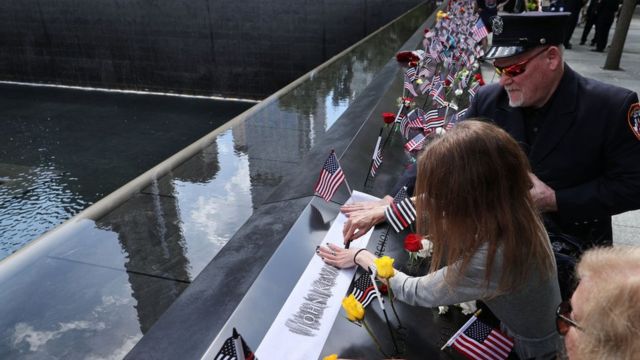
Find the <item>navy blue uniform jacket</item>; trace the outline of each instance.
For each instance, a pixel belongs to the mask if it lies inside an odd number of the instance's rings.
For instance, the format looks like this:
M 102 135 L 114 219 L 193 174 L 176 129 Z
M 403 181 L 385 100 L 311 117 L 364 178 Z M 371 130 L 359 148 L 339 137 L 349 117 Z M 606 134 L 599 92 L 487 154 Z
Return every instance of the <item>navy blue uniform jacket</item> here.
M 534 174 L 555 191 L 558 211 L 547 215 L 562 231 L 580 238 L 586 246 L 611 243 L 611 215 L 629 210 L 640 208 L 640 142 L 629 126 L 627 119 L 631 105 L 638 102 L 638 96 L 632 91 L 583 77 L 565 65 L 565 72 L 556 92 L 550 99 L 551 103 L 534 145 L 526 143 L 524 119 L 521 108 L 509 107 L 507 94 L 499 84 L 483 86 L 474 99 L 469 109 L 467 117 L 488 117 L 514 137 L 521 145 L 528 157 Z

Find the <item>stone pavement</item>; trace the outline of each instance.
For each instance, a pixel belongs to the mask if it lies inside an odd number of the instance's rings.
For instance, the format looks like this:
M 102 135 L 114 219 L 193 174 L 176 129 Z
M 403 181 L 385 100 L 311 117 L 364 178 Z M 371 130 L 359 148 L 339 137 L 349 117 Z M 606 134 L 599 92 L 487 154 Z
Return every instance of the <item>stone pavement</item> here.
M 640 7 L 637 6 L 628 32 L 620 65 L 621 71 L 603 70 L 607 53 L 591 52 L 593 48 L 588 45 L 596 29 L 592 29 L 587 41 L 587 45 L 579 45 L 581 35 L 584 28 L 580 23 L 576 28 L 572 37 L 572 49 L 564 51 L 567 64 L 582 75 L 615 85 L 630 89 L 640 94 Z M 613 216 L 613 232 L 614 244 L 640 245 L 640 210 L 636 210 Z M 484 63 L 482 67 L 483 75 L 488 82 L 497 81 L 497 77 L 493 76 L 494 72 L 490 64 Z M 610 32 L 609 44 L 614 33 L 616 24 L 614 23 Z

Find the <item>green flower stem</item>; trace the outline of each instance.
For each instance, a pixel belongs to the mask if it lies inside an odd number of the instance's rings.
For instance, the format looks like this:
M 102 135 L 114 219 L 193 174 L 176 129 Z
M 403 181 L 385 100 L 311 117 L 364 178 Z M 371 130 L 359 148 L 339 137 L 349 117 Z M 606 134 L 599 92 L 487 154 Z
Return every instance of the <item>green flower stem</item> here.
M 374 341 L 378 350 L 383 356 L 385 358 L 389 358 L 389 357 L 382 349 L 381 345 L 378 340 L 369 327 L 365 319 L 363 317 L 362 322 L 362 323 L 370 336 Z
M 393 293 L 392 288 L 390 283 L 390 279 L 389 278 L 387 287 L 388 291 L 387 294 L 389 298 L 390 303 L 394 314 L 398 322 L 399 327 L 401 327 L 402 329 L 403 326 L 396 311 L 393 299 Z

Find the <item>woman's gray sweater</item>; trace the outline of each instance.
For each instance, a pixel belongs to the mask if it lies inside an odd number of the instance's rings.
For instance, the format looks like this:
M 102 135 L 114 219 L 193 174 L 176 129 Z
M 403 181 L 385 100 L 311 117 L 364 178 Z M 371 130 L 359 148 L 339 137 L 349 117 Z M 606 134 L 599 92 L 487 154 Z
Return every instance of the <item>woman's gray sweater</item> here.
M 515 291 L 495 296 L 499 283 L 503 257 L 499 249 L 494 260 L 492 275 L 487 285 L 485 279 L 485 269 L 488 249 L 485 243 L 474 255 L 459 282 L 454 288 L 445 283 L 444 276 L 447 271 L 453 271 L 461 264 L 455 263 L 423 277 L 411 277 L 399 271 L 391 278 L 390 283 L 395 296 L 400 300 L 409 304 L 430 307 L 455 304 L 475 300 L 482 300 L 502 323 L 502 330 L 514 338 L 514 350 L 521 359 L 538 358 L 547 358 L 545 356 L 558 350 L 560 338 L 555 329 L 555 309 L 561 301 L 560 292 L 556 272 L 546 279 L 537 274 L 530 274 L 529 280 Z

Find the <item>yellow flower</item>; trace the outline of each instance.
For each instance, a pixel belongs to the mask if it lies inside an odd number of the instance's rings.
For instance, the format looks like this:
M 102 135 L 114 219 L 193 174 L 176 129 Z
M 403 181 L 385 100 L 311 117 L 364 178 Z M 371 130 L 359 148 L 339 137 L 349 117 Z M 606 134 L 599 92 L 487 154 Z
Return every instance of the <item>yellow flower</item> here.
M 438 21 L 444 18 L 448 17 L 448 13 L 445 12 L 441 10 L 440 9 L 437 13 L 437 21 Z
M 322 359 L 325 360 L 336 360 L 338 359 L 338 355 L 336 354 L 333 354 L 326 356 Z
M 380 278 L 388 279 L 394 276 L 394 270 L 393 265 L 394 259 L 388 256 L 384 256 L 374 260 L 375 265 L 377 269 L 377 273 Z
M 359 321 L 363 319 L 365 312 L 364 308 L 360 302 L 355 298 L 353 294 L 348 295 L 350 296 L 343 298 L 342 305 L 345 310 L 347 317 L 350 321 Z

